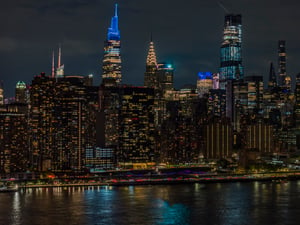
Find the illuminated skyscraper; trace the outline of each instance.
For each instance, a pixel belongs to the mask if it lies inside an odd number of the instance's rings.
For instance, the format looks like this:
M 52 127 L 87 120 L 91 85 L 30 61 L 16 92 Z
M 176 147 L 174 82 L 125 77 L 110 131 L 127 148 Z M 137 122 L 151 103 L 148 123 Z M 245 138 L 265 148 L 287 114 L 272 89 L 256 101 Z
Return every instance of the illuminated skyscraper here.
M 98 98 L 97 93 L 97 88 L 84 86 L 85 77 L 81 76 L 66 76 L 56 79 L 51 76 L 47 76 L 43 73 L 39 76 L 35 76 L 32 82 L 30 92 L 31 103 L 30 114 L 30 163 L 33 170 L 40 171 L 50 170 L 55 171 L 79 171 L 83 169 L 84 165 L 84 153 L 86 149 L 95 146 L 96 136 L 95 131 L 96 119 L 96 115 L 95 111 L 97 107 Z
M 285 85 L 286 71 L 286 53 L 285 44 L 285 40 L 279 40 L 278 43 L 278 65 L 279 81 L 279 85 L 281 86 Z
M 199 97 L 203 97 L 204 94 L 208 94 L 209 90 L 213 88 L 213 74 L 210 72 L 199 72 L 198 75 L 197 85 L 197 89 Z
M 230 14 L 225 16 L 224 31 L 223 36 L 223 40 L 221 48 L 221 57 L 220 74 L 221 80 L 243 79 L 244 74 L 243 70 L 242 61 L 241 47 L 242 43 L 242 32 L 241 15 L 236 15 Z
M 18 83 L 17 81 L 15 92 L 15 101 L 21 103 L 25 103 L 26 101 L 26 85 L 23 81 L 19 81 Z
M 153 163 L 155 159 L 154 157 L 155 153 L 154 130 L 154 115 L 152 110 L 154 103 L 154 91 L 152 88 L 138 87 L 123 87 L 120 91 L 120 102 L 121 102 L 119 114 L 120 127 L 119 128 L 119 150 L 116 155 L 118 163 L 133 164 L 134 167 L 146 167 L 146 163 Z
M 1 81 L 0 84 L 0 105 L 3 105 L 4 103 L 4 92 Z
M 17 106 L 8 106 L 8 105 L 4 108 L 0 108 L 0 173 L 4 173 L 25 172 L 27 168 L 28 164 L 28 124 L 27 115 L 19 111 Z
M 157 60 L 155 52 L 153 40 L 150 41 L 149 49 L 146 62 L 146 70 L 144 80 L 144 86 L 148 87 L 157 88 L 157 78 L 156 74 L 157 68 Z
M 52 151 L 54 144 L 54 138 L 55 132 L 53 128 L 54 118 L 54 94 L 55 78 L 50 77 L 45 75 L 43 72 L 40 76 L 35 76 L 31 84 L 30 95 L 30 106 L 31 104 L 30 113 L 30 165 L 33 171 L 39 171 L 46 170 L 50 167 L 50 163 L 48 163 L 52 157 Z
M 121 71 L 121 65 L 120 44 L 120 32 L 118 26 L 118 6 L 116 3 L 115 8 L 115 14 L 112 18 L 111 21 L 111 25 L 108 29 L 107 38 L 105 42 L 104 51 L 103 63 L 102 68 L 102 81 L 105 86 L 115 86 L 121 83 L 122 78 Z

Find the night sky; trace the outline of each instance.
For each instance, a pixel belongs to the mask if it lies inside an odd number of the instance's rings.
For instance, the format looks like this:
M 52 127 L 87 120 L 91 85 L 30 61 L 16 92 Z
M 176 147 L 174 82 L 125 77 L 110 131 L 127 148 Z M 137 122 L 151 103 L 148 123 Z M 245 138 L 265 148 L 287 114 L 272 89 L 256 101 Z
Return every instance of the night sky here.
M 114 4 L 119 3 L 119 27 L 121 31 L 121 50 L 123 65 L 123 83 L 137 85 L 143 85 L 146 58 L 151 31 L 154 40 L 158 61 L 173 63 L 176 71 L 174 77 L 175 87 L 179 88 L 184 84 L 196 84 L 197 71 L 206 71 L 217 72 L 220 61 L 219 49 L 221 44 L 224 19 L 226 12 L 242 14 L 243 34 L 243 64 L 245 68 L 245 75 L 268 75 L 269 62 L 273 61 L 277 70 L 277 42 L 281 39 L 286 40 L 287 57 L 287 72 L 293 79 L 300 70 L 300 0 L 225 0 L 221 1 L 211 0 L 151 0 L 121 0 L 117 1 L 107 0 L 1 0 L 0 13 L 0 78 L 3 82 L 6 97 L 14 95 L 14 88 L 17 81 L 21 80 L 30 85 L 32 78 L 42 72 L 51 73 L 52 50 L 56 52 L 60 42 L 62 47 L 62 62 L 65 66 L 65 75 L 83 75 L 94 74 L 96 85 L 100 84 L 101 69 L 103 52 L 103 45 L 110 20 L 114 13 Z

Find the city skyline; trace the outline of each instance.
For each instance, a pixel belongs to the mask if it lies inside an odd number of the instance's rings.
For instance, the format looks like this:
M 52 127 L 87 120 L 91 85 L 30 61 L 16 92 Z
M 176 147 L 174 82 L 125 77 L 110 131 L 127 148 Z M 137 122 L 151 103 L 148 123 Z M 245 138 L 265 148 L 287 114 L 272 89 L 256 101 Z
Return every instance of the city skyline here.
M 112 9 L 115 3 L 119 3 L 119 26 L 122 33 L 122 39 L 123 83 L 143 86 L 143 78 L 150 36 L 152 32 L 155 45 L 158 62 L 171 62 L 175 67 L 174 82 L 177 88 L 186 83 L 196 84 L 198 71 L 206 71 L 217 72 L 220 64 L 220 54 L 219 50 L 222 40 L 224 15 L 229 12 L 242 14 L 243 20 L 243 64 L 245 68 L 245 76 L 257 74 L 268 78 L 269 62 L 273 61 L 277 73 L 277 46 L 279 38 L 286 40 L 287 62 L 287 73 L 295 81 L 295 76 L 300 70 L 297 66 L 297 50 L 300 46 L 297 40 L 299 36 L 294 28 L 297 20 L 296 8 L 300 5 L 297 1 L 245 1 L 241 2 L 234 0 L 228 1 L 192 1 L 188 6 L 179 1 L 173 1 L 171 6 L 168 2 L 161 2 L 157 8 L 158 0 L 144 3 L 135 0 L 119 1 L 53 1 L 46 3 L 33 1 L 5 2 L 1 10 L 3 19 L 0 23 L 3 32 L 0 36 L 0 79 L 4 84 L 4 90 L 7 97 L 13 97 L 16 83 L 20 80 L 29 84 L 35 75 L 43 71 L 51 75 L 52 53 L 53 49 L 57 54 L 59 42 L 62 46 L 62 62 L 65 66 L 65 75 L 83 75 L 94 74 L 96 86 L 100 84 L 102 55 L 103 46 L 112 13 Z M 257 36 L 263 33 L 262 37 Z

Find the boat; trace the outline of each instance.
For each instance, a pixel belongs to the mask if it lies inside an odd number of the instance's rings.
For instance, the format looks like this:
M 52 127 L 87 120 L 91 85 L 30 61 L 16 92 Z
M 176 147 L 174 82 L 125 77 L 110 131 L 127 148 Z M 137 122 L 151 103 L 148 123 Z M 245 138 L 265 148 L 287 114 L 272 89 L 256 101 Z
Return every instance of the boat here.
M 0 193 L 3 192 L 17 192 L 18 190 L 18 186 L 17 185 L 13 186 L 9 186 L 3 185 L 4 186 L 0 186 Z

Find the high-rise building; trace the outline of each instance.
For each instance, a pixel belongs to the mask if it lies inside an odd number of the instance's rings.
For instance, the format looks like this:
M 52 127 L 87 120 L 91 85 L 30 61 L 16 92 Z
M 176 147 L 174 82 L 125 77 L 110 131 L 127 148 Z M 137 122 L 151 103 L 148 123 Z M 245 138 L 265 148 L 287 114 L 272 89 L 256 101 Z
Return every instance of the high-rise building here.
M 115 86 L 120 84 L 122 79 L 121 68 L 120 42 L 120 32 L 118 26 L 118 6 L 116 3 L 115 8 L 115 13 L 111 20 L 111 25 L 108 29 L 107 37 L 105 43 L 104 48 L 104 52 L 102 70 L 102 83 L 106 86 Z
M 213 76 L 213 89 L 219 89 L 220 87 L 220 79 L 219 81 L 220 78 L 219 73 L 214 73 Z
M 154 102 L 154 88 L 136 87 L 124 87 L 120 89 L 120 97 L 121 101 L 119 119 L 120 123 L 119 132 L 119 149 L 116 155 L 118 163 L 133 164 L 134 167 L 146 167 L 148 163 L 154 163 L 155 159 L 154 120 L 153 108 Z
M 158 90 L 159 89 L 163 95 L 166 91 L 173 90 L 173 80 L 174 68 L 172 64 L 166 63 L 158 63 L 157 67 Z
M 207 105 L 208 115 L 209 118 L 225 118 L 226 114 L 226 104 L 225 100 L 226 100 L 225 94 L 226 94 L 225 90 L 219 89 L 213 89 L 209 90 Z
M 297 73 L 296 79 L 295 96 L 295 102 L 294 111 L 296 123 L 296 128 L 300 130 L 300 72 L 298 75 Z
M 0 173 L 6 173 L 25 172 L 28 167 L 28 120 L 27 114 L 19 111 L 17 106 L 15 107 L 6 106 L 5 108 L 0 107 Z
M 0 80 L 0 105 L 3 105 L 4 103 L 4 92 L 2 83 Z
M 148 165 L 146 164 L 154 161 L 155 146 L 154 137 L 154 133 L 155 129 L 154 124 L 154 114 L 153 110 L 154 102 L 154 88 L 124 86 L 114 87 L 105 87 L 101 84 L 100 91 L 100 105 L 99 120 L 102 128 L 99 134 L 101 137 L 98 144 L 102 149 L 106 148 L 110 148 L 115 150 L 116 161 L 119 166 L 126 166 L 130 167 L 139 165 L 143 167 Z
M 257 115 L 262 113 L 263 93 L 263 77 L 261 76 L 248 76 L 245 78 L 245 82 L 247 85 L 248 96 L 247 98 L 248 102 L 247 107 L 248 113 L 252 114 L 257 116 Z
M 54 118 L 54 110 L 53 112 L 54 104 L 54 92 L 55 78 L 49 77 L 45 73 L 41 73 L 41 75 L 35 76 L 31 84 L 30 95 L 30 149 L 30 167 L 35 171 L 39 171 L 46 170 L 50 167 L 50 163 L 46 163 L 52 158 L 51 154 L 53 149 L 54 143 L 54 138 L 55 132 L 53 128 Z
M 269 77 L 268 84 L 268 88 L 271 89 L 277 86 L 277 80 L 275 71 L 272 61 L 270 64 Z
M 201 137 L 203 130 L 199 122 L 204 115 L 207 115 L 206 98 L 199 98 L 196 89 L 186 89 L 188 88 L 173 92 L 173 96 L 166 101 L 166 115 L 162 122 L 160 129 L 160 133 L 157 138 L 157 145 L 159 148 L 161 162 L 171 164 L 190 163 L 194 163 L 198 162 L 201 145 L 203 139 Z
M 97 146 L 101 147 L 118 148 L 119 142 L 119 110 L 121 102 L 120 101 L 120 87 L 106 87 L 102 84 L 99 91 L 99 106 L 98 123 L 100 128 L 97 137 L 98 138 L 97 142 Z
M 279 84 L 280 86 L 284 86 L 285 85 L 286 73 L 286 55 L 285 40 L 279 40 L 278 43 L 278 70 Z
M 19 103 L 26 103 L 26 99 L 28 98 L 26 96 L 27 92 L 26 94 L 27 89 L 26 84 L 22 81 L 18 81 L 16 85 L 15 92 L 15 101 Z
M 221 80 L 238 79 L 243 79 L 244 73 L 242 63 L 242 49 L 241 51 L 242 43 L 242 30 L 241 15 L 230 14 L 225 16 L 223 40 L 221 47 L 221 54 L 220 77 Z
M 208 94 L 209 90 L 213 88 L 213 74 L 210 72 L 199 72 L 198 74 L 197 85 L 197 89 L 199 97 L 203 97 L 206 94 Z
M 84 85 L 85 77 L 81 76 L 65 76 L 58 79 L 43 74 L 36 76 L 32 82 L 30 93 L 31 100 L 30 141 L 31 166 L 34 170 L 41 171 L 49 170 L 56 171 L 80 171 L 84 168 L 85 150 L 90 148 L 94 148 L 96 144 L 96 114 L 98 99 L 97 88 L 88 87 Z
M 157 68 L 157 60 L 154 45 L 154 43 L 151 39 L 150 43 L 147 57 L 146 64 L 146 70 L 144 78 L 144 85 L 145 87 L 158 88 L 157 83 L 157 81 L 158 83 L 156 74 Z

